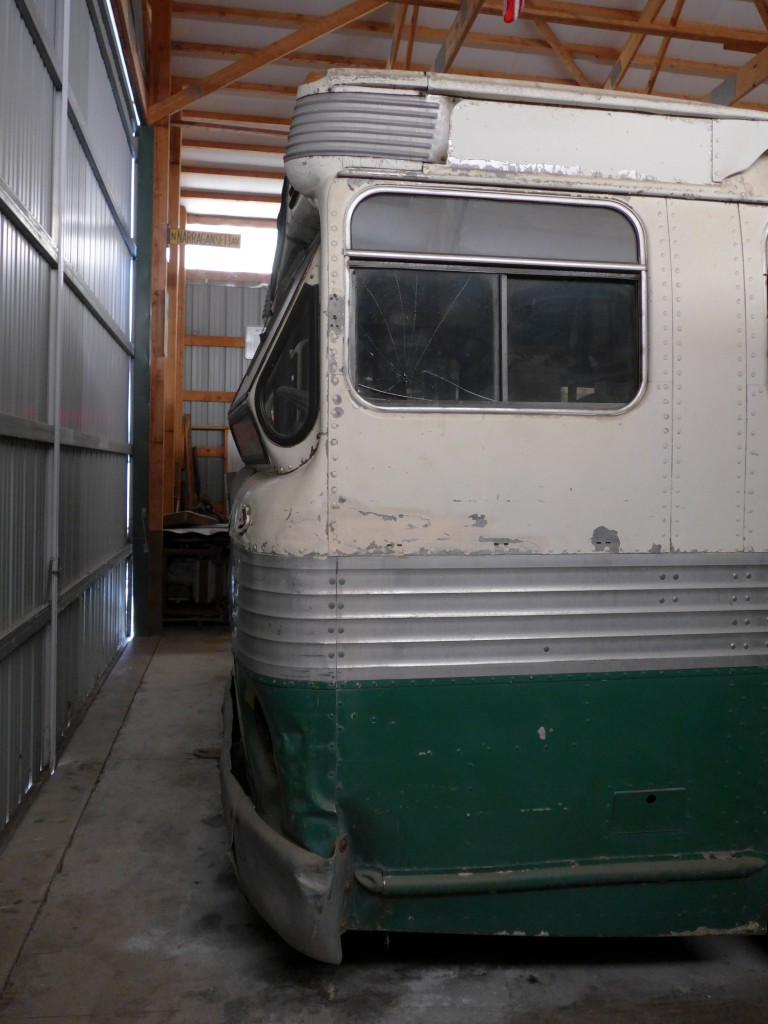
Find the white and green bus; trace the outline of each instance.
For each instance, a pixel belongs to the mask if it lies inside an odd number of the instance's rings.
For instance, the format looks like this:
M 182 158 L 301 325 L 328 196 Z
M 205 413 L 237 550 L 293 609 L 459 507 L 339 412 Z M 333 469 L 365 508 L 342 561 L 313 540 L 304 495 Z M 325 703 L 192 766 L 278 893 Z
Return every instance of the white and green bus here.
M 290 944 L 321 961 L 339 962 L 345 930 L 616 936 L 765 932 L 768 910 L 768 336 L 767 324 L 768 116 L 755 112 L 634 96 L 406 72 L 333 71 L 300 91 L 286 152 L 286 182 L 266 333 L 230 410 L 231 429 L 247 469 L 233 504 L 231 525 L 233 682 L 226 701 L 222 785 L 234 861 L 247 898 Z

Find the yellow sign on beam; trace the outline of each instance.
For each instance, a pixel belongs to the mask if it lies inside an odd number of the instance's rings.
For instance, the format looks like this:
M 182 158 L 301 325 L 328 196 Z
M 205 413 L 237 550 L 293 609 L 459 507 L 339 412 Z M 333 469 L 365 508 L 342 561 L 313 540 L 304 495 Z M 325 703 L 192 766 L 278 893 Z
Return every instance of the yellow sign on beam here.
M 237 234 L 205 232 L 193 231 L 175 228 L 169 228 L 169 245 L 201 245 L 231 248 L 241 248 L 241 236 Z

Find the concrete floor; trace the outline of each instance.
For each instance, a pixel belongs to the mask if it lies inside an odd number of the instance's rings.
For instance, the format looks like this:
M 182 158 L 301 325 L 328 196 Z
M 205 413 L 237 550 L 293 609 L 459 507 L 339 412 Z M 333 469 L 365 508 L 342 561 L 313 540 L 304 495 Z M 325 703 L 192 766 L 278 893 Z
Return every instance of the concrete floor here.
M 220 811 L 216 751 L 220 741 L 220 702 L 230 666 L 226 631 L 176 629 L 158 640 L 137 640 L 126 650 L 63 756 L 59 770 L 42 787 L 0 857 L 0 1021 L 120 1022 L 124 1024 L 395 1024 L 549 1024 L 766 1024 L 768 1020 L 768 940 L 721 938 L 639 941 L 516 939 L 347 935 L 344 962 L 339 968 L 315 964 L 286 948 L 247 906 L 230 869 Z

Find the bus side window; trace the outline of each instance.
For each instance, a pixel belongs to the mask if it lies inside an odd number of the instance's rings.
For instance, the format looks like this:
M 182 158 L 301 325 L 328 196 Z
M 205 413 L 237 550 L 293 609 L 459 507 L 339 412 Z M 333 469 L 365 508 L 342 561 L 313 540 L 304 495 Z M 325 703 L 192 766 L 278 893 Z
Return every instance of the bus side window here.
M 500 408 L 543 411 L 621 410 L 640 394 L 643 382 L 644 255 L 640 227 L 627 211 L 605 202 L 428 194 L 403 190 L 393 193 L 378 191 L 364 197 L 351 211 L 348 246 L 353 311 L 348 356 L 352 382 L 361 398 L 380 407 Z
M 307 436 L 315 421 L 318 409 L 318 286 L 304 284 L 283 326 L 257 384 L 256 407 L 260 425 L 269 439 L 283 446 L 296 445 Z

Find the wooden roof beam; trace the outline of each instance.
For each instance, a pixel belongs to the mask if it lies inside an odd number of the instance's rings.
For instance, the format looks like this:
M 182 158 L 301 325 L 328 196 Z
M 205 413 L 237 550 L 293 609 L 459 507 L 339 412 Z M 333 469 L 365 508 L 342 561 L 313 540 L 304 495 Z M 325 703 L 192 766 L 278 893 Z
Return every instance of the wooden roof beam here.
M 552 48 L 546 40 L 515 36 L 508 39 L 501 35 L 470 33 L 465 40 L 465 47 L 543 54 Z M 384 67 L 385 63 L 380 60 L 363 61 L 336 54 L 318 53 L 302 50 L 281 57 L 276 63 L 330 66 Z M 589 42 L 563 44 L 559 42 L 571 60 L 580 59 L 603 65 L 615 65 L 621 53 L 615 49 Z M 665 69 L 685 75 L 724 78 L 733 68 L 727 64 L 671 58 L 665 62 Z M 229 47 L 227 54 L 218 44 L 174 43 L 174 50 L 182 50 L 187 57 L 206 59 L 216 55 L 227 56 L 249 52 L 245 47 Z M 295 88 L 262 85 L 258 83 L 235 82 L 224 90 L 269 91 L 277 95 L 295 96 Z M 637 53 L 633 62 L 634 66 L 652 71 L 657 65 L 657 55 Z M 421 42 L 438 42 L 445 34 L 433 29 L 420 29 L 416 38 Z M 196 78 L 174 77 L 174 88 L 200 80 Z M 198 112 L 192 109 L 184 112 L 183 118 Z M 513 77 L 497 71 L 497 77 Z M 669 43 L 671 37 L 663 37 L 662 42 Z M 427 65 L 420 65 L 419 70 L 428 70 Z M 757 53 L 767 41 L 765 36 Z M 409 39 L 409 53 L 414 43 Z M 411 66 L 407 57 L 405 67 Z M 751 45 L 746 52 L 753 52 Z
M 149 123 L 155 124 L 165 118 L 184 109 L 196 100 L 215 92 L 219 89 L 236 81 L 255 70 L 268 64 L 282 56 L 336 30 L 343 25 L 386 5 L 382 0 L 354 0 L 348 4 L 327 15 L 310 19 L 302 27 L 262 49 L 258 54 L 242 58 L 202 79 L 194 90 L 187 86 L 170 96 L 151 105 L 148 112 Z
M 253 202 L 279 205 L 281 198 L 280 193 L 255 193 L 240 191 L 202 189 L 191 186 L 182 186 L 181 191 L 181 198 L 213 199 L 218 201 L 225 200 L 236 202 Z M 190 219 L 195 215 L 189 213 Z
M 193 150 L 225 150 L 229 153 L 264 153 L 276 156 L 282 156 L 286 151 L 286 147 L 282 145 L 263 145 L 253 142 L 228 142 L 210 141 L 205 138 L 190 138 L 184 134 L 184 149 L 193 148 Z M 201 128 L 203 125 L 190 125 L 191 128 Z
M 619 7 L 599 7 L 584 3 L 564 3 L 559 0 L 528 0 L 520 16 L 523 21 L 542 18 L 551 24 L 562 24 L 591 29 L 632 33 L 638 26 L 638 12 Z M 658 19 L 647 34 L 669 38 L 677 37 L 691 41 L 714 43 L 729 48 L 758 52 L 766 43 L 765 33 L 719 25 L 688 21 L 674 25 L 671 19 Z M 190 0 L 174 0 L 173 13 L 196 19 L 225 19 L 245 23 L 289 27 L 305 23 L 308 16 L 277 10 L 252 10 L 220 4 L 195 3 Z M 342 27 L 343 32 L 381 32 L 392 35 L 392 24 L 361 18 Z M 420 0 L 420 7 L 455 12 L 461 0 Z M 499 16 L 500 0 L 485 0 L 481 13 Z M 758 10 L 768 9 L 768 0 L 754 0 Z M 409 5 L 410 0 L 391 0 L 392 4 Z
M 545 41 L 558 58 L 566 70 L 573 78 L 578 85 L 589 88 L 592 84 L 587 78 L 575 62 L 570 52 L 560 40 L 547 21 L 541 18 L 533 18 L 537 29 Z
M 645 88 L 646 94 L 651 94 L 655 87 L 659 74 L 664 66 L 670 42 L 670 38 L 664 38 L 661 43 Z M 678 0 L 671 17 L 672 24 L 677 24 L 683 8 L 685 0 Z
M 408 9 L 407 5 L 401 5 L 397 13 L 392 34 L 392 42 L 388 59 L 386 65 L 387 69 L 392 69 L 397 67 L 397 59 Z
M 627 41 L 603 86 L 604 89 L 617 89 L 624 78 L 646 37 L 645 32 L 633 32 Z M 665 0 L 648 0 L 638 20 L 638 26 L 646 27 L 651 25 L 655 17 L 664 5 Z
M 755 6 L 767 30 L 768 28 L 768 0 L 754 0 Z
M 474 21 L 484 6 L 484 0 L 461 0 L 458 12 L 447 33 L 432 66 L 432 70 L 437 73 L 447 72 L 451 67 Z
M 182 165 L 182 174 L 197 174 L 207 176 L 238 177 L 256 179 L 283 180 L 284 174 L 282 170 L 259 168 L 237 167 L 228 167 L 224 165 L 215 165 L 190 163 L 185 161 Z
M 290 126 L 290 119 L 270 116 L 246 115 L 206 111 L 200 111 L 191 109 L 178 116 L 180 123 L 201 128 L 217 130 L 246 130 L 252 132 L 262 131 L 269 134 L 286 134 Z
M 768 47 L 765 47 L 761 52 L 730 76 L 724 80 L 708 94 L 702 98 L 704 101 L 729 106 L 744 98 L 751 91 L 768 80 Z
M 274 228 L 276 224 L 276 218 L 261 218 L 237 216 L 228 216 L 221 214 L 188 214 L 188 225 L 219 226 L 227 226 L 247 228 Z

